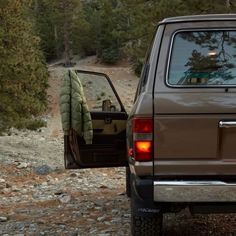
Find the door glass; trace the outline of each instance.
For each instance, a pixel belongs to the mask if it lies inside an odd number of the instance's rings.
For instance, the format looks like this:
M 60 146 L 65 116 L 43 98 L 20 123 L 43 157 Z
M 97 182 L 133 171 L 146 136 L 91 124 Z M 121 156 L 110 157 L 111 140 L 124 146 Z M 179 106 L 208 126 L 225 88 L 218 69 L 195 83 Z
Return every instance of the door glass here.
M 112 86 L 109 82 L 107 77 L 104 74 L 85 72 L 81 71 L 77 71 L 77 74 L 83 86 L 85 95 L 89 109 L 92 113 L 92 111 L 107 112 L 121 112 L 122 108 L 120 103 L 117 97 L 112 88 Z

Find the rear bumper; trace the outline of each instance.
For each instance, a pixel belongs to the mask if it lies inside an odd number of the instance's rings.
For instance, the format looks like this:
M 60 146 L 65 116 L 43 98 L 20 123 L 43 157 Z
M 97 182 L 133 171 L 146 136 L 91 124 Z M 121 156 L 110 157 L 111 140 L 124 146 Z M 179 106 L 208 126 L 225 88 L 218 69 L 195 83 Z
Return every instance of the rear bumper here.
M 229 183 L 222 181 L 154 181 L 154 201 L 157 202 L 176 202 L 174 203 L 181 202 L 236 202 L 236 183 Z

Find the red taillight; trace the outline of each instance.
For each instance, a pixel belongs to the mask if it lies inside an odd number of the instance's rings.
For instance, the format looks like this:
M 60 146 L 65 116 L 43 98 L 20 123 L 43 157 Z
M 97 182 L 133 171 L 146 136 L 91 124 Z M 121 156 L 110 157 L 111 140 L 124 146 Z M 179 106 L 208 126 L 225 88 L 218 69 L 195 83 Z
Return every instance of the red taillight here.
M 152 160 L 153 152 L 153 139 L 152 141 L 153 135 L 152 136 L 153 130 L 153 122 L 152 118 L 135 117 L 132 121 L 133 131 L 133 147 L 134 153 L 133 151 L 133 156 L 136 161 L 150 161 Z
M 137 118 L 137 117 L 133 119 L 133 133 L 152 133 L 153 129 L 153 122 L 151 118 Z
M 135 146 L 134 151 L 135 149 L 135 160 L 138 161 L 150 161 L 152 158 L 152 141 L 134 141 Z

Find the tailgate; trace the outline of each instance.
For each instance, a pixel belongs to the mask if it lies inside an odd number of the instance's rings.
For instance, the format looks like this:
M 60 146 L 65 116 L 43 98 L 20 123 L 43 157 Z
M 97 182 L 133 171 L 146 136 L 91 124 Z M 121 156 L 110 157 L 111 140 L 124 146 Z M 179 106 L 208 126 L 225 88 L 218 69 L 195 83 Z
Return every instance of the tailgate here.
M 154 133 L 154 161 L 155 165 L 154 170 L 155 174 L 162 175 L 229 175 L 236 175 L 236 125 L 226 125 L 230 122 L 236 122 L 236 104 L 235 93 L 225 93 L 222 89 L 222 92 L 196 93 L 160 93 L 155 100 Z M 186 103 L 183 101 L 189 101 Z
M 235 50 L 236 44 L 235 40 L 236 34 L 236 29 L 226 29 L 224 24 L 221 29 L 218 22 L 208 22 L 206 30 L 206 23 L 201 22 L 193 24 L 190 30 L 188 23 L 182 23 L 182 30 L 178 30 L 179 25 L 175 24 L 166 26 L 164 40 L 160 53 L 161 60 L 158 65 L 155 82 L 154 95 L 154 175 L 186 175 L 190 176 L 203 175 L 236 175 L 236 80 L 236 61 Z M 229 26 L 233 22 L 227 22 Z

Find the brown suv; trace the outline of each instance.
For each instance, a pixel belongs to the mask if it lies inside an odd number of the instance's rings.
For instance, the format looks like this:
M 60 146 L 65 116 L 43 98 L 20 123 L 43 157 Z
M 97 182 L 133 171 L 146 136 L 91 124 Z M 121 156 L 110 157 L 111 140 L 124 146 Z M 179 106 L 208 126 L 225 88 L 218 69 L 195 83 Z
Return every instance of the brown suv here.
M 86 144 L 81 137 L 71 138 L 65 135 L 65 164 L 67 169 L 76 168 L 127 166 L 127 191 L 131 190 L 132 235 L 161 235 L 162 213 L 171 212 L 177 212 L 186 207 L 193 213 L 203 213 L 236 212 L 236 15 L 231 15 L 209 15 L 168 18 L 159 23 L 151 46 L 148 52 L 132 110 L 128 116 L 114 88 L 106 75 L 98 73 L 82 71 L 77 71 L 78 76 L 82 81 L 90 110 L 93 124 L 93 144 Z M 101 87 L 106 94 L 106 98 L 102 101 L 97 98 L 96 92 L 89 92 L 89 86 L 96 80 L 96 87 Z

